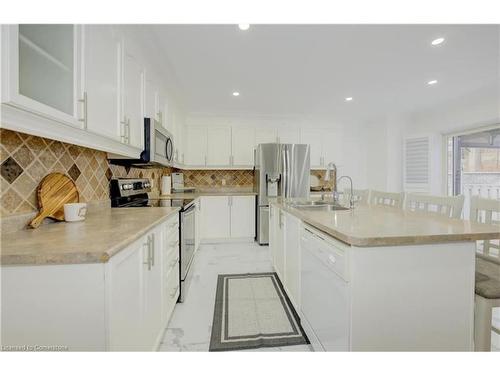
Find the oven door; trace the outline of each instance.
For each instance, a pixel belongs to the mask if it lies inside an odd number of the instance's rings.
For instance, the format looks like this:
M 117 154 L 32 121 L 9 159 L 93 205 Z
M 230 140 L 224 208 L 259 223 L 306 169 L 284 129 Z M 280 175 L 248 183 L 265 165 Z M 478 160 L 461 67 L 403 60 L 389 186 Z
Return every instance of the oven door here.
M 193 259 L 195 247 L 195 206 L 194 204 L 181 213 L 181 280 L 185 280 L 191 264 Z
M 173 154 L 174 150 L 173 139 L 172 135 L 164 129 L 155 121 L 154 124 L 154 161 L 164 164 L 170 164 L 173 160 Z
M 196 206 L 193 204 L 181 213 L 181 237 L 180 260 L 180 291 L 179 302 L 185 302 L 186 294 L 188 288 L 190 277 L 188 276 L 191 265 L 193 261 L 195 249 L 195 210 Z

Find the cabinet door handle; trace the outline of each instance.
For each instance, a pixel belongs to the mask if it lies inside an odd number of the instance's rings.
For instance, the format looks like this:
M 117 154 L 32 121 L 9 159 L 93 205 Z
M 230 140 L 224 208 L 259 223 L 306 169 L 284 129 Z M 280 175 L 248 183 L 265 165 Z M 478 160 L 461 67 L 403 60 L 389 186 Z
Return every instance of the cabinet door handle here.
M 120 123 L 122 126 L 121 134 L 121 138 L 123 143 L 126 143 L 126 135 L 127 119 L 125 116 L 122 122 L 121 120 Z
M 83 103 L 83 117 L 77 120 L 83 122 L 84 129 L 87 129 L 88 109 L 88 100 L 87 93 L 85 90 L 83 93 L 83 98 L 78 100 L 78 102 Z
M 147 261 L 144 261 L 143 264 L 148 266 L 148 271 L 152 270 L 151 269 L 151 256 L 150 245 L 149 238 L 148 236 L 147 242 L 142 245 L 147 247 Z
M 127 144 L 130 144 L 130 118 L 128 118 L 127 121 Z
M 155 240 L 155 235 L 153 232 L 150 237 L 151 251 L 151 263 L 153 267 L 155 264 L 155 243 L 154 238 Z

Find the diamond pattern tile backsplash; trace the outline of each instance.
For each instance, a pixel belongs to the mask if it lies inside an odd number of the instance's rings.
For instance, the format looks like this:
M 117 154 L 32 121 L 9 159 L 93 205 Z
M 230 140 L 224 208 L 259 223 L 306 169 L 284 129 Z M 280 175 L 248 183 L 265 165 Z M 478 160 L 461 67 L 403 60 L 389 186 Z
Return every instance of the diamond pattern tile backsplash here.
M 106 153 L 99 151 L 21 133 L 0 129 L 0 147 L 1 179 L 0 211 L 2 215 L 32 212 L 38 209 L 36 190 L 43 177 L 51 172 L 59 172 L 69 175 L 75 182 L 80 194 L 80 200 L 85 202 L 109 200 L 109 180 L 113 177 L 148 177 L 155 180 L 155 187 L 159 186 L 160 175 L 172 173 L 170 169 L 139 169 L 133 168 L 128 172 L 122 167 L 108 165 Z
M 236 187 L 240 188 L 245 187 L 249 188 L 253 186 L 253 170 L 183 170 L 184 176 L 184 182 L 185 186 L 193 187 L 201 189 L 205 188 L 228 187 Z
M 80 193 L 80 200 L 85 202 L 109 200 L 109 180 L 116 177 L 143 178 L 150 178 L 153 183 L 153 193 L 158 193 L 161 177 L 170 174 L 174 171 L 179 171 L 171 168 L 155 168 L 147 169 L 133 168 L 127 171 L 124 167 L 108 164 L 106 153 L 91 149 L 3 129 L 0 129 L 0 162 L 1 166 L 0 205 L 0 215 L 26 213 L 38 210 L 36 190 L 43 177 L 52 172 L 60 172 L 68 175 L 74 180 Z M 229 187 L 246 187 L 250 188 L 253 184 L 253 174 L 251 170 L 183 170 L 186 186 L 193 186 L 200 189 L 206 188 Z

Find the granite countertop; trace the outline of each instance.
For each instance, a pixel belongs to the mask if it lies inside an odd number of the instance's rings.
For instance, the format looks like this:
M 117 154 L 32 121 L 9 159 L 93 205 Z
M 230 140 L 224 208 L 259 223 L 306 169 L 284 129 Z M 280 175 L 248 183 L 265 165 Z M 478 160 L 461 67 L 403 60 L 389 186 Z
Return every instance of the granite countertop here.
M 448 219 L 437 215 L 407 211 L 395 208 L 365 205 L 359 205 L 354 210 L 322 211 L 317 209 L 299 210 L 284 202 L 276 201 L 271 204 L 277 205 L 300 219 L 304 222 L 347 244 L 359 247 L 389 246 L 474 241 L 479 240 L 500 238 L 500 226 L 482 224 L 458 219 Z
M 25 229 L 10 233 L 2 234 L 1 265 L 34 265 L 104 263 L 117 253 L 154 227 L 178 212 L 180 208 L 162 207 L 148 207 L 146 208 L 109 208 L 89 212 L 85 221 L 68 223 L 64 222 L 43 225 L 37 229 Z

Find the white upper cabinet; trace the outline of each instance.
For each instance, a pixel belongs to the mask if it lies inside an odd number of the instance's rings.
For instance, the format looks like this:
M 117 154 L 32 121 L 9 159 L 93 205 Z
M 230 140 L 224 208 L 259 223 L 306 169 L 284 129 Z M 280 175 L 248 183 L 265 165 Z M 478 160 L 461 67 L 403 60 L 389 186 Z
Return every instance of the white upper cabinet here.
M 252 167 L 254 164 L 255 133 L 255 129 L 252 127 L 232 127 L 232 165 L 239 166 L 248 166 Z
M 260 144 L 261 143 L 276 143 L 277 141 L 277 134 L 276 129 L 271 127 L 266 127 L 268 128 L 256 128 L 255 133 L 255 140 L 256 145 Z
M 277 129 L 278 142 L 288 144 L 295 144 L 300 143 L 300 132 L 298 128 L 286 128 L 282 127 Z
M 324 165 L 322 151 L 322 140 L 323 134 L 321 130 L 313 129 L 302 129 L 301 134 L 301 143 L 310 145 L 310 161 L 311 167 L 321 167 Z
M 89 25 L 83 27 L 83 60 L 84 78 L 83 89 L 87 107 L 85 124 L 89 131 L 120 141 L 119 104 L 120 106 L 119 83 L 120 51 L 120 44 L 112 27 L 105 25 Z
M 231 128 L 226 126 L 227 127 L 211 127 L 207 128 L 207 166 L 216 166 L 231 165 Z
M 157 115 L 157 91 L 158 93 L 157 83 L 154 74 L 149 70 L 145 72 L 144 89 L 144 117 L 149 117 L 147 118 L 158 120 Z
M 123 51 L 123 66 L 122 77 L 123 81 L 122 102 L 122 108 L 120 121 L 122 126 L 122 133 L 124 142 L 131 145 L 143 149 L 143 131 L 144 127 L 142 97 L 143 79 L 143 69 L 139 60 L 128 47 L 127 41 L 125 41 Z
M 31 112 L 77 127 L 83 128 L 83 121 L 77 121 L 83 114 L 83 103 L 79 103 L 80 95 L 80 61 L 79 54 L 81 39 L 80 27 L 72 25 L 31 25 L 2 25 L 2 101 Z
M 188 127 L 187 132 L 186 143 L 187 147 L 186 164 L 190 166 L 205 166 L 206 162 L 207 140 L 207 129 L 202 127 Z

